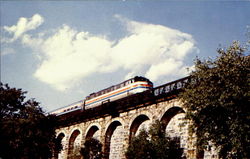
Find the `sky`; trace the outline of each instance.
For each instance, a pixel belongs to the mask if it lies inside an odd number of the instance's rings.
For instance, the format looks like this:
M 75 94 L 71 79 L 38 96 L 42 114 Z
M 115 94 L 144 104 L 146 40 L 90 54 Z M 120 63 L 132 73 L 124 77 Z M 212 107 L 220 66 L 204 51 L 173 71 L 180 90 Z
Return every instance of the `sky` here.
M 22 88 L 23 91 L 27 91 L 27 98 L 35 98 L 46 112 L 62 107 L 83 99 L 89 94 L 119 83 L 137 75 L 147 77 L 157 86 L 187 76 L 188 70 L 192 70 L 195 57 L 202 59 L 213 58 L 217 56 L 216 50 L 221 47 L 226 49 L 235 39 L 243 43 L 247 40 L 246 34 L 250 24 L 250 1 L 201 1 L 156 1 L 151 0 L 139 1 L 120 1 L 106 0 L 104 1 L 0 1 L 1 47 L 1 82 L 8 83 L 11 87 Z

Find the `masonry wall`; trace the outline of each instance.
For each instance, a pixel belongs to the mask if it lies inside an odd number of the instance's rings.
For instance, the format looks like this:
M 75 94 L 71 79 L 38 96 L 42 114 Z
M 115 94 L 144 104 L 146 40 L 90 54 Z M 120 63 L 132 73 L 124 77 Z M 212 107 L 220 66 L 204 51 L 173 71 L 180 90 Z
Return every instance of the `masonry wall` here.
M 120 113 L 118 117 L 113 118 L 109 116 L 104 117 L 87 121 L 82 123 L 61 128 L 56 130 L 57 135 L 63 134 L 64 136 L 62 140 L 63 148 L 62 152 L 57 157 L 61 159 L 73 158 L 77 158 L 77 156 L 72 156 L 76 154 L 83 145 L 87 136 L 90 137 L 94 137 L 100 140 L 103 145 L 109 145 L 103 148 L 104 150 L 108 149 L 109 151 L 105 154 L 106 158 L 115 159 L 125 159 L 125 152 L 129 142 L 130 137 L 137 134 L 142 127 L 149 127 L 150 124 L 156 120 L 161 120 L 167 121 L 166 133 L 167 133 L 171 136 L 179 136 L 181 140 L 181 145 L 184 149 L 184 152 L 187 158 L 196 158 L 195 153 L 194 138 L 188 137 L 188 123 L 184 119 L 185 112 L 181 104 L 177 98 L 170 100 L 161 102 L 144 107 L 139 108 L 126 112 Z

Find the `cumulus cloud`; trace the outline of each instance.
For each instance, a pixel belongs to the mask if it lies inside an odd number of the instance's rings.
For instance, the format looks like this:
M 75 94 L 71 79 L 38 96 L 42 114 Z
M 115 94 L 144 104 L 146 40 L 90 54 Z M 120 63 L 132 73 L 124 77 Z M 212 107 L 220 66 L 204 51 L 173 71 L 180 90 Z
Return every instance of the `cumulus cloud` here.
M 53 86 L 59 90 L 63 90 L 70 87 L 79 80 L 99 71 L 100 67 L 106 63 L 108 63 L 108 57 L 106 56 L 109 51 L 111 47 L 111 42 L 102 37 L 94 36 L 91 35 L 87 32 L 78 32 L 66 25 L 65 25 L 60 28 L 51 36 L 46 39 L 38 38 L 32 38 L 31 36 L 25 35 L 22 41 L 25 45 L 35 48 L 39 47 L 42 54 L 42 58 L 41 64 L 38 68 L 34 74 L 34 76 L 40 80 Z
M 31 17 L 32 18 L 27 18 L 23 17 L 19 18 L 19 19 L 16 25 L 8 26 L 4 26 L 3 29 L 13 36 L 11 39 L 6 40 L 6 42 L 12 42 L 19 38 L 20 37 L 26 32 L 32 30 L 33 30 L 40 26 L 44 21 L 43 17 L 38 14 L 36 14 Z
M 132 71 L 128 73 L 133 75 L 141 71 L 143 67 L 148 66 L 149 68 L 145 73 L 144 72 L 145 76 L 154 81 L 159 79 L 160 77 L 169 75 L 174 74 L 180 75 L 181 73 L 184 77 L 184 70 L 188 67 L 184 65 L 184 59 L 187 54 L 197 50 L 195 46 L 195 42 L 190 34 L 184 33 L 180 31 L 166 27 L 166 26 L 150 24 L 132 21 L 120 16 L 115 17 L 119 19 L 126 24 L 129 34 L 130 35 L 120 40 L 118 44 L 112 48 L 112 51 L 115 52 L 112 57 L 116 63 L 120 63 L 122 68 L 127 69 Z
M 40 51 L 39 57 L 40 55 L 41 62 L 34 74 L 36 78 L 52 86 L 57 89 L 62 91 L 66 88 L 72 87 L 77 82 L 93 75 L 107 73 L 114 73 L 118 71 L 123 71 L 128 73 L 123 78 L 129 78 L 135 75 L 143 75 L 154 81 L 169 76 L 173 74 L 183 76 L 186 72 L 186 67 L 184 59 L 189 53 L 196 51 L 195 42 L 190 34 L 184 33 L 178 30 L 170 28 L 165 26 L 145 23 L 130 20 L 118 15 L 114 16 L 121 22 L 122 22 L 127 30 L 127 35 L 123 38 L 112 41 L 104 36 L 91 34 L 86 31 L 79 31 L 67 25 L 64 25 L 55 30 L 54 33 L 48 36 L 32 36 L 24 33 L 38 26 L 43 22 L 43 18 L 35 15 L 29 20 L 20 20 L 16 26 L 6 27 L 6 30 L 13 33 L 15 39 L 19 38 L 22 35 L 21 39 L 23 44 L 32 48 Z M 21 24 L 25 24 L 23 29 L 17 29 Z

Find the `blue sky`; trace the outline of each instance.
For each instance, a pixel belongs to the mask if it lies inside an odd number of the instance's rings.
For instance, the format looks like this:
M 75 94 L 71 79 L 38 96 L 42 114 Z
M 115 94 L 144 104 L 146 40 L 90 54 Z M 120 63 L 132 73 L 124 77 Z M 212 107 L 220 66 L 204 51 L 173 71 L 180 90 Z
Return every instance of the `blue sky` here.
M 197 56 L 201 58 L 216 57 L 216 49 L 220 46 L 225 47 L 231 44 L 233 40 L 246 41 L 246 35 L 247 28 L 250 24 L 250 1 L 230 2 L 223 1 L 219 2 L 171 1 L 160 1 L 154 2 L 149 0 L 147 1 L 22 1 L 0 1 L 1 5 L 1 81 L 15 87 L 28 91 L 28 98 L 34 98 L 40 102 L 45 111 L 49 111 L 82 99 L 89 94 L 102 89 L 121 82 L 126 79 L 138 75 L 142 75 L 153 81 L 155 86 L 186 76 L 187 72 L 186 68 L 192 68 L 194 58 Z

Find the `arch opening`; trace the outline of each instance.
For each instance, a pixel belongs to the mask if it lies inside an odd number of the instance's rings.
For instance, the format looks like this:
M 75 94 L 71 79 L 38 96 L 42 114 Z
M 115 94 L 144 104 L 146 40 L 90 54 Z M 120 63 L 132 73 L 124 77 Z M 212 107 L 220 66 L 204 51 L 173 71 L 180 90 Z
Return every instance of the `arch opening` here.
M 109 159 L 110 155 L 111 145 L 111 139 L 114 133 L 117 128 L 122 126 L 122 125 L 119 121 L 115 121 L 111 123 L 108 128 L 105 135 L 104 151 L 104 159 Z
M 65 134 L 64 133 L 60 133 L 56 138 L 56 144 L 55 142 L 56 145 L 55 150 L 54 154 L 55 152 L 55 157 L 57 158 L 61 158 L 60 155 L 61 157 L 64 146 L 64 143 L 62 142 L 65 136 Z
M 91 126 L 91 127 L 88 131 L 86 135 L 86 138 L 84 139 L 88 139 L 94 137 L 94 136 L 99 129 L 97 126 Z
M 131 140 L 136 134 L 140 126 L 146 121 L 151 120 L 145 115 L 140 115 L 136 117 L 132 123 L 130 128 L 129 141 L 130 143 L 131 141 Z
M 185 111 L 180 107 L 173 107 L 169 109 L 165 112 L 165 113 L 161 119 L 161 122 L 164 124 L 165 130 L 166 135 L 172 138 L 176 138 L 179 140 L 180 144 L 180 148 L 183 148 L 184 152 L 184 156 L 186 156 L 188 148 L 188 142 L 187 144 L 188 138 L 188 127 L 187 123 L 185 119 Z
M 79 130 L 75 130 L 70 137 L 69 141 L 68 150 L 68 158 L 71 159 L 79 159 L 81 158 L 80 153 L 80 132 Z
M 173 107 L 171 108 L 165 112 L 160 121 L 166 126 L 167 126 L 170 120 L 176 115 L 181 113 L 185 113 L 185 112 L 182 108 L 178 107 Z

